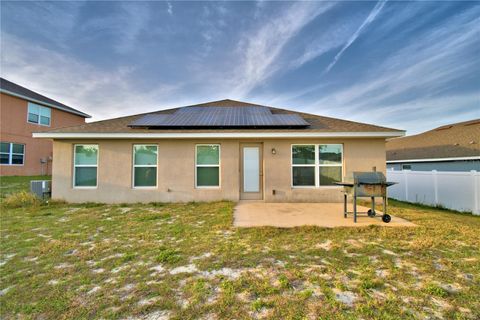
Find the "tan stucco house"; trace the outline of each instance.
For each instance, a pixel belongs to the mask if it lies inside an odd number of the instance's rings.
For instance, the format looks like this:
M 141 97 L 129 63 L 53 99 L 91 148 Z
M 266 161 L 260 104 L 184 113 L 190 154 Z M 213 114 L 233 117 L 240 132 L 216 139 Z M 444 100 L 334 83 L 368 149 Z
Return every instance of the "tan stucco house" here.
M 270 202 L 342 202 L 342 188 L 334 184 L 350 172 L 357 171 L 386 170 L 385 139 L 404 135 L 403 131 L 394 129 L 231 100 L 221 100 L 212 102 L 101 121 L 44 132 L 35 133 L 33 137 L 53 139 L 53 157 L 52 198 L 74 202 L 88 201 L 111 203 L 138 202 L 174 202 L 255 199 Z

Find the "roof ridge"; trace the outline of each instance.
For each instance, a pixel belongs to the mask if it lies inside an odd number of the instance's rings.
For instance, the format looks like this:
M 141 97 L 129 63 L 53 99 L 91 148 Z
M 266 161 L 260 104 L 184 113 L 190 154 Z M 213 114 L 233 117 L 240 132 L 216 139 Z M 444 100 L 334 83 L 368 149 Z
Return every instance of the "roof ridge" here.
M 480 118 L 476 119 L 474 119 L 448 124 L 443 125 L 427 131 L 425 132 L 431 131 L 447 129 L 455 127 L 466 126 L 471 125 L 480 124 Z

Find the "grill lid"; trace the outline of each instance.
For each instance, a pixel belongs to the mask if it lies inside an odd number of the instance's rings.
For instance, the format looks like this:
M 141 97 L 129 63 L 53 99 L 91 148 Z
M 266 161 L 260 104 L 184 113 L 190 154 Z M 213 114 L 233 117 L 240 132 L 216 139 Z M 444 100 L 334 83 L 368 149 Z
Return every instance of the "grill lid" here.
M 384 184 L 386 183 L 386 179 L 385 175 L 381 172 L 354 172 L 353 175 L 353 180 L 355 184 Z
M 381 172 L 378 172 L 374 171 L 372 172 L 352 172 L 348 174 L 345 177 L 345 181 L 341 184 L 387 184 L 385 175 Z
M 335 184 L 347 187 L 352 187 L 355 185 L 384 185 L 388 187 L 397 183 L 395 182 L 387 182 L 384 174 L 381 172 L 372 171 L 374 172 L 356 172 L 350 173 L 345 176 L 345 181 L 335 183 Z

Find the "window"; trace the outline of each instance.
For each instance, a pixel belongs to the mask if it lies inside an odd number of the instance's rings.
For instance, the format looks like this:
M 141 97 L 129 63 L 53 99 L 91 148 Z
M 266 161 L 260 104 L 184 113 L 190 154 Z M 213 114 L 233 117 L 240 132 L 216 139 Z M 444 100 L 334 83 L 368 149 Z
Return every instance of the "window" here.
M 157 159 L 158 149 L 157 145 L 133 145 L 133 187 L 157 187 Z
M 409 164 L 402 164 L 402 170 L 411 170 L 411 165 Z
M 12 143 L 6 142 L 1 142 L 0 149 L 0 164 L 5 165 L 24 165 L 25 145 L 23 144 Z
M 309 187 L 330 186 L 335 185 L 334 183 L 342 180 L 343 146 L 340 144 L 327 144 L 315 145 L 292 145 L 292 187 Z
M 51 118 L 51 109 L 47 107 L 45 107 L 32 103 L 28 102 L 28 122 L 42 125 L 46 126 L 50 126 Z
M 319 186 L 334 185 L 335 182 L 340 182 L 342 179 L 342 145 L 338 144 L 330 144 L 326 145 L 318 145 L 319 171 Z
M 86 144 L 82 145 L 74 145 L 74 187 L 97 187 L 98 147 L 98 145 L 90 144 Z
M 316 163 L 315 159 L 316 150 L 315 152 L 316 146 L 314 145 L 297 145 L 292 147 L 292 168 L 293 186 L 315 186 L 315 171 Z
M 220 187 L 220 145 L 216 144 L 212 144 L 208 145 L 196 145 L 196 187 Z

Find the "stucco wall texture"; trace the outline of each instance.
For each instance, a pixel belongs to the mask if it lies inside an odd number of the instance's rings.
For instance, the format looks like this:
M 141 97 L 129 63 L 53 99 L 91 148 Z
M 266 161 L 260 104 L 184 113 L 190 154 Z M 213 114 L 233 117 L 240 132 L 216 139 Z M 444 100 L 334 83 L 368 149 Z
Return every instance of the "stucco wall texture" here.
M 0 165 L 0 175 L 4 176 L 17 175 L 30 175 L 51 174 L 52 162 L 50 161 L 46 164 L 41 164 L 40 159 L 47 159 L 52 156 L 52 141 L 45 139 L 36 139 L 32 137 L 32 132 L 40 132 L 62 127 L 78 125 L 85 123 L 85 119 L 83 117 L 62 111 L 57 109 L 51 108 L 51 126 L 44 126 L 27 122 L 28 105 L 28 101 L 15 97 L 6 94 L 0 93 L 0 138 L 2 142 L 25 144 L 24 165 Z
M 275 139 L 263 140 L 235 140 L 231 139 L 205 140 L 150 140 L 55 140 L 53 146 L 53 156 L 55 160 L 53 164 L 52 198 L 73 202 L 131 203 L 140 202 L 178 202 L 228 200 L 238 201 L 240 196 L 240 142 L 259 142 L 263 144 L 263 172 L 264 198 L 265 202 L 342 202 L 342 187 L 330 186 L 315 188 L 291 188 L 291 144 L 319 144 L 326 143 L 343 144 L 343 162 L 344 174 L 353 171 L 371 171 L 374 165 L 378 171 L 385 172 L 385 139 L 306 139 L 284 140 Z M 221 166 L 220 187 L 212 189 L 195 188 L 195 144 L 217 143 L 221 145 Z M 158 144 L 158 186 L 153 189 L 132 189 L 132 172 L 133 144 Z M 73 154 L 74 144 L 99 144 L 98 180 L 96 188 L 73 188 Z M 270 151 L 275 148 L 275 155 Z

